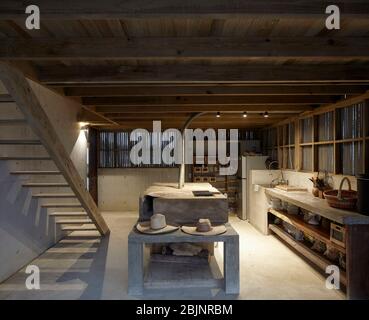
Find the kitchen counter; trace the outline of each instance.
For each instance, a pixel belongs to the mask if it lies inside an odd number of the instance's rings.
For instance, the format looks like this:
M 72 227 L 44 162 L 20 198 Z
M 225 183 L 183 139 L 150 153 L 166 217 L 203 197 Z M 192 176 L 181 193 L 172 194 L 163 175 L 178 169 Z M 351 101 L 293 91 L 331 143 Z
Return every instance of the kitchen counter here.
M 354 212 L 330 207 L 325 199 L 321 199 L 313 196 L 311 193 L 304 191 L 292 191 L 288 192 L 281 190 L 273 188 L 265 188 L 265 193 L 270 196 L 286 201 L 302 208 L 318 214 L 326 218 L 338 223 L 345 225 L 352 225 L 369 224 L 369 216 L 367 216 Z
M 160 213 L 166 216 L 167 223 L 183 225 L 196 223 L 201 218 L 205 218 L 210 219 L 213 224 L 222 224 L 228 222 L 228 203 L 227 196 L 224 195 L 208 183 L 186 183 L 182 189 L 178 189 L 178 185 L 174 183 L 155 183 L 146 190 L 140 200 L 140 221 L 149 220 L 152 214 L 156 213 Z M 195 196 L 192 191 L 208 191 L 214 193 L 212 196 Z
M 168 199 L 215 199 L 213 198 L 222 199 L 227 199 L 227 197 L 221 193 L 209 183 L 186 183 L 182 189 L 178 189 L 178 184 L 174 183 L 156 183 L 151 186 L 145 191 L 144 195 L 161 198 Z M 214 192 L 213 196 L 194 196 L 193 191 L 205 191 Z

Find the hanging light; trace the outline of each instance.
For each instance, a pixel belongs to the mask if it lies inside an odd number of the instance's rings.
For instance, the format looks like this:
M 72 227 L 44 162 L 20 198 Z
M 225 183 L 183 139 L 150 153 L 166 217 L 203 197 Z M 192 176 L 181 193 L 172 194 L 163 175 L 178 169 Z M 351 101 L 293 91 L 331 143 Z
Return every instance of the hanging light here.
M 269 113 L 267 111 L 265 112 L 264 112 L 263 116 L 264 118 L 268 118 L 269 117 Z
M 220 118 L 220 112 L 217 112 L 216 117 L 219 118 Z
M 243 118 L 247 118 L 248 115 L 247 112 L 243 112 Z

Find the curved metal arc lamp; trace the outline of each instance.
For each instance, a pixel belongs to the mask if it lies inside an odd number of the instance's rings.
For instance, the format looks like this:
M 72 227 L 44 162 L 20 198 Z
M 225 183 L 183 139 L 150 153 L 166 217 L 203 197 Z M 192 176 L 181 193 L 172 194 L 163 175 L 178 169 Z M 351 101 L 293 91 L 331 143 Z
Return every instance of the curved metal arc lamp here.
M 196 113 L 192 114 L 188 120 L 187 120 L 182 129 L 182 161 L 180 166 L 179 177 L 178 188 L 181 189 L 184 187 L 185 181 L 185 131 L 192 122 L 199 117 L 209 112 L 199 112 L 201 113 Z

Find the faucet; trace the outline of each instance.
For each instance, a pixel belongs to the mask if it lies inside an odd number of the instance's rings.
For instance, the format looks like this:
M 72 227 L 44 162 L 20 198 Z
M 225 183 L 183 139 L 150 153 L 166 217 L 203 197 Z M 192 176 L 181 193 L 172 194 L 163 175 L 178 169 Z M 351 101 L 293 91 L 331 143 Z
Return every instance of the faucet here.
M 280 170 L 280 175 L 279 177 L 272 180 L 270 184 L 271 189 L 272 188 L 276 185 L 284 185 L 288 185 L 288 180 L 285 180 L 283 175 L 283 171 L 281 167 Z M 275 163 L 279 164 L 277 163 L 279 162 L 275 160 L 271 162 L 270 161 L 268 168 L 269 171 L 271 171 L 271 165 Z M 277 181 L 277 182 L 275 185 L 275 181 Z
M 271 161 L 269 164 L 268 168 L 269 172 L 271 169 L 271 165 L 275 163 L 278 164 L 278 161 L 274 160 L 275 161 Z

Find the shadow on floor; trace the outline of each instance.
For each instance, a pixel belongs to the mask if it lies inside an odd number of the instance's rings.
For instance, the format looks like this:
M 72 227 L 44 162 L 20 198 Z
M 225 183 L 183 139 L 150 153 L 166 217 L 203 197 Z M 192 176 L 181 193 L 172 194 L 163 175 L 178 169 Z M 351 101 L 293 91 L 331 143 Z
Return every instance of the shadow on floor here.
M 62 259 L 74 259 L 77 261 L 70 268 L 70 270 L 77 269 L 77 272 L 64 272 L 56 281 L 57 283 L 73 281 L 74 280 L 79 280 L 85 283 L 86 287 L 79 299 L 102 299 L 103 287 L 106 269 L 106 264 L 110 238 L 110 234 L 104 237 L 91 237 L 90 241 L 100 241 L 98 242 L 86 242 L 89 238 L 78 236 L 68 236 L 59 243 L 56 249 L 61 250 L 68 248 L 71 248 L 70 244 L 76 241 L 78 242 L 71 247 L 80 248 L 88 251 L 82 254 L 76 253 L 67 253 L 69 254 L 58 253 Z M 83 272 L 78 272 L 78 269 L 82 260 L 87 260 L 91 261 L 88 269 Z M 57 260 L 58 256 L 52 257 Z

